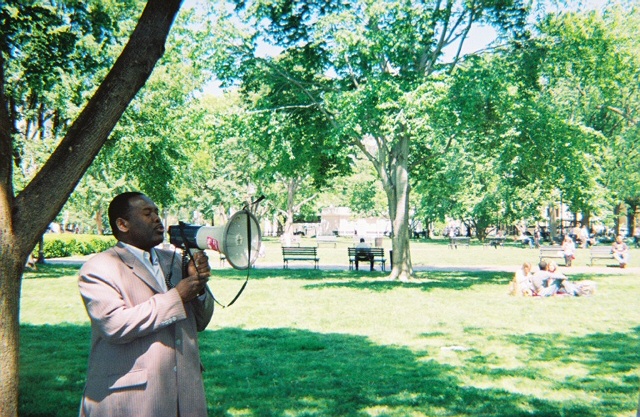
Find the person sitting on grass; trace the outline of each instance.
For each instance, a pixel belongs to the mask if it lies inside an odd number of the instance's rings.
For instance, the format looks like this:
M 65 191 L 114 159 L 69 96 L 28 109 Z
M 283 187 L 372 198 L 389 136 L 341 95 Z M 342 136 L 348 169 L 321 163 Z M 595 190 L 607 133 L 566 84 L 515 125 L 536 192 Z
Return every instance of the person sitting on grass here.
M 548 265 L 546 261 L 541 260 L 538 265 L 539 269 L 532 275 L 531 280 L 532 288 L 534 296 L 541 296 L 545 297 L 555 295 L 558 289 L 555 285 L 549 285 L 551 279 L 551 274 L 548 270 Z
M 615 241 L 612 246 L 612 253 L 615 259 L 619 261 L 620 268 L 626 268 L 629 258 L 629 254 L 628 247 L 624 241 L 622 236 L 618 235 Z
M 533 292 L 533 289 L 531 281 L 531 270 L 532 268 L 530 262 L 525 262 L 516 272 L 510 284 L 510 290 L 509 294 L 513 296 L 531 296 Z
M 557 287 L 556 294 L 570 295 L 574 296 L 579 295 L 578 288 L 574 283 L 570 282 L 568 278 L 563 273 L 558 270 L 558 265 L 554 262 L 550 262 L 548 266 L 548 271 L 550 274 L 550 285 Z

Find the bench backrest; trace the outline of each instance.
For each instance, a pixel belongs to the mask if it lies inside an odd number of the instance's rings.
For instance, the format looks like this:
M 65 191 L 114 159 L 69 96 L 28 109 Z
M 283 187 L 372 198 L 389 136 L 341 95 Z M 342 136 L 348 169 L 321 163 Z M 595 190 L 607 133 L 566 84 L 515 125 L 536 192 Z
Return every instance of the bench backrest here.
M 283 255 L 316 255 L 317 251 L 317 247 L 308 247 L 310 246 L 304 247 L 282 247 L 282 251 Z
M 349 246 L 348 251 L 349 256 L 356 256 L 356 253 L 361 254 L 367 255 L 370 254 L 374 256 L 375 257 L 383 257 L 384 255 L 384 249 L 382 248 L 360 248 L 350 247 Z
M 608 246 L 597 246 L 593 247 L 592 245 L 591 249 L 591 253 L 606 254 L 608 254 L 612 252 L 612 248 Z
M 548 253 L 562 251 L 562 247 L 558 246 L 554 246 L 550 247 L 540 247 L 540 252 L 543 253 L 550 252 Z

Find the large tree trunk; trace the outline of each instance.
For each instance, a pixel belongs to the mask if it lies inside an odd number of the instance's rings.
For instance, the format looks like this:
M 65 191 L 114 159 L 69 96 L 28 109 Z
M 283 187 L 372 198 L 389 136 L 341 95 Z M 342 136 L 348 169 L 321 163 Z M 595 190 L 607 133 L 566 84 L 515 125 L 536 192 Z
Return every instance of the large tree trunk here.
M 12 171 L 13 158 L 12 153 L 11 123 L 8 116 L 8 103 L 4 88 L 4 72 L 0 69 L 0 261 L 0 359 L 0 415 L 4 417 L 17 417 L 18 411 L 19 307 L 21 279 L 27 257 L 51 222 L 63 206 L 71 193 L 106 141 L 113 128 L 133 98 L 149 77 L 158 59 L 163 55 L 166 39 L 182 0 L 149 0 L 129 41 L 111 70 L 52 155 L 30 183 L 14 198 Z M 0 59 L 0 67 L 4 68 L 4 62 Z
M 389 214 L 392 225 L 392 262 L 393 266 L 389 278 L 393 280 L 409 281 L 413 274 L 410 249 L 409 212 L 409 199 L 410 189 L 408 165 L 409 147 L 409 137 L 403 136 L 390 148 L 382 144 L 383 140 L 375 137 L 376 144 L 371 143 L 358 145 L 373 164 L 380 178 L 387 197 Z
M 18 416 L 18 391 L 19 325 L 20 281 L 24 268 L 24 263 L 19 261 L 20 255 L 12 250 L 12 236 L 3 233 L 0 239 L 0 280 L 0 416 Z
M 394 158 L 395 162 L 391 167 L 391 183 L 386 187 L 389 204 L 389 212 L 393 228 L 392 245 L 393 257 L 392 261 L 393 267 L 390 276 L 392 280 L 408 281 L 413 274 L 410 250 L 409 209 L 409 200 L 410 188 L 408 166 L 409 144 L 408 138 L 404 137 L 399 140 Z

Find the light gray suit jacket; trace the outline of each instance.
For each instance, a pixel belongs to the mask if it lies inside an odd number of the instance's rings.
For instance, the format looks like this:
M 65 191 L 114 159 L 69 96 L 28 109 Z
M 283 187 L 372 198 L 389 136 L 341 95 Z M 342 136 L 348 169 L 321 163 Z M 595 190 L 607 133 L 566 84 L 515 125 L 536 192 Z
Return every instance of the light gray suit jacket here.
M 207 413 L 198 343 L 197 332 L 205 329 L 213 314 L 213 299 L 208 291 L 204 299 L 183 303 L 176 289 L 162 293 L 156 280 L 146 267 L 129 251 L 121 243 L 91 258 L 80 270 L 79 289 L 91 322 L 92 336 L 86 384 L 79 416 L 94 417 L 177 417 L 205 417 Z M 173 267 L 172 282 L 175 286 L 182 277 L 181 253 L 157 249 L 159 263 L 166 277 Z

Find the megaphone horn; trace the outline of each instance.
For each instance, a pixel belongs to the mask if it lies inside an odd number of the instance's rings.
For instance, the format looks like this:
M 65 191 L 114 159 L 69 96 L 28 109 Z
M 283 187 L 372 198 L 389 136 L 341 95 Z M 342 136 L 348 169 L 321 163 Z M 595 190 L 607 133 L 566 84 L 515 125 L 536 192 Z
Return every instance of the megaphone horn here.
M 257 220 L 253 214 L 246 210 L 241 210 L 233 215 L 224 226 L 200 226 L 183 224 L 170 226 L 168 230 L 170 243 L 177 247 L 188 248 L 197 248 L 203 250 L 209 249 L 217 251 L 225 255 L 228 262 L 236 269 L 247 269 L 256 262 L 261 244 L 261 231 Z

